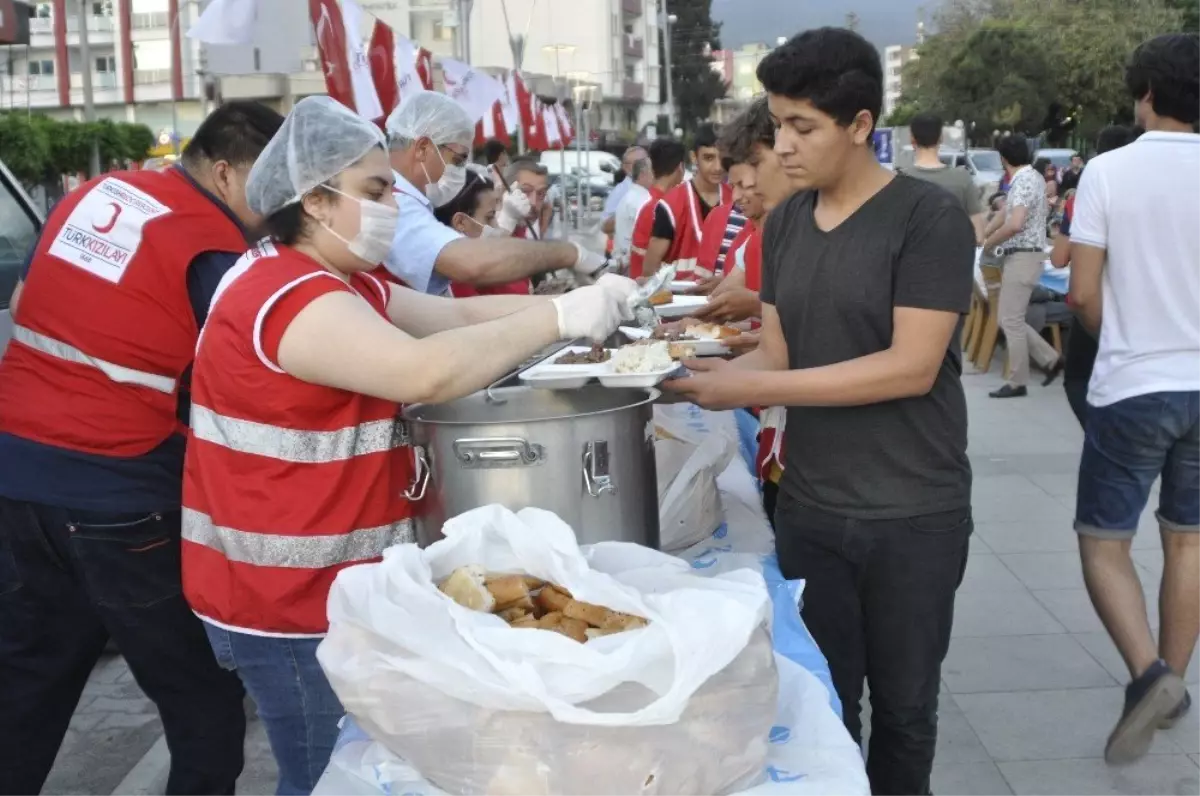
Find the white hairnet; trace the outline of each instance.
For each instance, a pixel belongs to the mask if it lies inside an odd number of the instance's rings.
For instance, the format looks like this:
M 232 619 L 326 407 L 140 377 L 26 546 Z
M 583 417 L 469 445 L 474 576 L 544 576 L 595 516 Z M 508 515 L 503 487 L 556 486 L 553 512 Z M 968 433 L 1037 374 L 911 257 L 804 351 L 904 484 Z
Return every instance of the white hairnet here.
M 329 97 L 313 96 L 301 100 L 294 107 L 253 165 L 247 181 L 246 193 L 249 210 L 264 216 L 268 216 L 335 176 L 362 158 L 372 147 L 384 145 L 386 140 L 378 127 Z
M 388 136 L 395 148 L 409 145 L 422 137 L 427 137 L 436 145 L 457 144 L 469 148 L 474 141 L 475 123 L 461 106 L 447 95 L 431 91 L 422 91 L 401 103 L 389 116 L 386 123 Z

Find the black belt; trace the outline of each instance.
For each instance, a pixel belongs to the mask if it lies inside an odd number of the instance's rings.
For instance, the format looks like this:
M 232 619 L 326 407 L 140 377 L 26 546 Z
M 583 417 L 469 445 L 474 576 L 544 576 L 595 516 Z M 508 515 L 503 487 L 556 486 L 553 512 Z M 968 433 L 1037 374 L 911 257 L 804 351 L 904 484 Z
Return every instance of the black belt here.
M 996 256 L 1003 257 L 1018 253 L 1043 253 L 1043 248 L 1035 247 L 1008 247 L 998 246 L 995 252 Z

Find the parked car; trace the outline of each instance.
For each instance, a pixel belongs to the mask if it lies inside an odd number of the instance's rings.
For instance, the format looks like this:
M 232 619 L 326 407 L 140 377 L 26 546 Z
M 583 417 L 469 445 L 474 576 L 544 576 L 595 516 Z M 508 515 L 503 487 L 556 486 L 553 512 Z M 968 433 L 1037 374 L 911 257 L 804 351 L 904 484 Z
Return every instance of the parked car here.
M 1036 162 L 1040 159 L 1046 159 L 1055 166 L 1058 171 L 1062 171 L 1070 167 L 1072 158 L 1079 153 L 1075 150 L 1067 148 L 1043 148 L 1035 151 L 1033 160 Z
M 42 227 L 43 218 L 26 192 L 4 164 L 0 161 L 0 356 L 6 347 L 11 336 L 12 321 L 10 307 L 10 300 L 24 265 Z
M 944 147 L 939 150 L 939 158 L 942 163 L 952 168 L 963 168 L 969 172 L 983 200 L 996 191 L 1004 174 L 1003 166 L 998 152 L 993 149 L 974 148 L 966 150 Z M 901 171 L 912 166 L 914 158 L 913 146 L 907 145 L 896 155 L 895 168 Z

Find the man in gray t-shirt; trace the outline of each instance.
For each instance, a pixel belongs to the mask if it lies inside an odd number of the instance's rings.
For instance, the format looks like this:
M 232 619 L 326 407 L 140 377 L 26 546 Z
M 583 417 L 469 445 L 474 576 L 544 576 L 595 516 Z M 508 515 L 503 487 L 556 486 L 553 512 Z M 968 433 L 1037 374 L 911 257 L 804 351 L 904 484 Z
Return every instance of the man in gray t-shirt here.
M 941 162 L 939 154 L 943 125 L 942 119 L 934 114 L 924 113 L 915 116 L 909 124 L 914 155 L 913 166 L 902 171 L 906 174 L 938 185 L 956 197 L 971 219 L 975 229 L 976 241 L 982 240 L 984 228 L 984 212 L 979 191 L 968 171 L 950 167 Z

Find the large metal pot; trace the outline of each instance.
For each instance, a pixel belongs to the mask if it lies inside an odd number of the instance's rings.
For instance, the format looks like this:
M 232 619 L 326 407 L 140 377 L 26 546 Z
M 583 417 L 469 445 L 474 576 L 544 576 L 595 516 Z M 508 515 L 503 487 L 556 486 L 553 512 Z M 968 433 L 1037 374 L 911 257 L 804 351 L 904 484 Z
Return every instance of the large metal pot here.
M 483 505 L 499 503 L 514 511 L 531 506 L 552 511 L 574 529 L 581 544 L 603 541 L 628 541 L 659 548 L 659 526 L 652 404 L 659 395 L 657 390 L 632 389 L 616 390 L 597 386 L 567 391 L 548 391 L 519 387 L 496 389 L 439 405 L 414 405 L 404 411 L 411 439 L 425 470 L 410 496 L 423 498 L 417 523 L 418 542 L 425 547 L 441 538 L 444 520 Z

